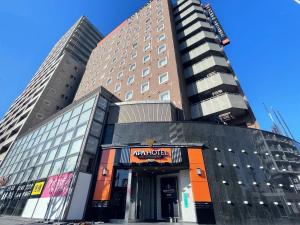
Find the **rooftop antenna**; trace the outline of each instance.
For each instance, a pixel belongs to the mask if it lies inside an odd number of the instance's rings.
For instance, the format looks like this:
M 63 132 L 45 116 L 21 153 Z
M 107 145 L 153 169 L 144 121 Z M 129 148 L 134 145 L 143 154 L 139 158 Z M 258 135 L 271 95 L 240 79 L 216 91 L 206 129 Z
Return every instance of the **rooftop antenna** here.
M 265 103 L 263 103 L 265 109 L 269 117 L 272 122 L 272 126 L 273 126 L 275 131 L 277 131 L 280 135 L 282 133 L 275 121 L 271 113 Z
M 285 128 L 285 127 L 281 121 L 275 110 L 274 110 L 272 106 L 271 109 L 277 120 L 284 131 L 284 133 L 286 136 L 291 138 L 289 134 Z
M 290 135 L 290 137 L 294 140 L 295 140 L 293 135 L 286 122 L 283 117 L 279 111 L 278 109 L 277 112 L 279 116 L 280 120 L 281 119 L 285 126 L 287 130 Z

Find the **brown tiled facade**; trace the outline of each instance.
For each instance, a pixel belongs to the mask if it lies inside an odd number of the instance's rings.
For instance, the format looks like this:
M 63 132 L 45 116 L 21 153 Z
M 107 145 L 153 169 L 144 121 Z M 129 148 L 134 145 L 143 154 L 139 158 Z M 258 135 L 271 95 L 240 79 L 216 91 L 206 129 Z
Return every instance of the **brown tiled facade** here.
M 120 99 L 124 101 L 157 100 L 167 100 L 171 99 L 178 108 L 182 109 L 182 98 L 179 83 L 179 77 L 175 53 L 173 34 L 171 26 L 170 5 L 169 0 L 162 0 L 160 1 L 153 1 L 141 9 L 136 14 L 125 21 L 105 38 L 98 45 L 91 55 L 86 71 L 75 98 L 78 99 L 99 86 L 103 86 L 114 94 Z
M 236 77 L 224 51 L 224 47 L 218 37 L 213 25 L 205 8 L 199 0 L 180 0 L 176 1 L 166 0 L 152 0 L 132 16 L 126 20 L 102 40 L 98 44 L 92 53 L 76 95 L 75 100 L 80 98 L 96 88 L 103 86 L 122 101 L 170 100 L 179 110 L 180 119 L 190 120 L 191 119 L 238 126 L 257 127 L 256 121 L 249 104 Z

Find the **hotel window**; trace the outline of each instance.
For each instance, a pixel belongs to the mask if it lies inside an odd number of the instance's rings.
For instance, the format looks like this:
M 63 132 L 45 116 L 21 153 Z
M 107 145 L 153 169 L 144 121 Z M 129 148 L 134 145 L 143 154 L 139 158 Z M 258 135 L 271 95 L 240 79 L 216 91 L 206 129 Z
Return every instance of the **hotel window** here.
M 165 58 L 159 59 L 158 64 L 158 68 L 160 68 L 167 65 L 167 57 L 163 57 Z
M 118 83 L 115 85 L 115 89 L 114 92 L 117 92 L 121 90 L 121 85 L 122 84 Z
M 163 17 L 159 17 L 157 20 L 157 24 L 158 24 L 162 23 L 164 18 Z
M 162 44 L 164 45 L 160 45 L 158 48 L 158 54 L 160 54 L 166 51 L 166 48 L 167 50 L 166 44 Z
M 166 35 L 163 33 L 164 34 L 160 34 L 158 37 L 158 42 L 160 42 L 166 39 Z
M 159 26 L 158 24 L 157 31 L 158 32 L 165 30 L 164 29 L 164 24 L 160 24 Z
M 112 83 L 112 79 L 110 78 L 108 78 L 106 82 L 106 85 L 108 85 Z
M 136 63 L 132 64 L 129 66 L 129 71 L 132 71 L 136 69 Z
M 136 48 L 138 45 L 139 44 L 135 43 L 132 45 L 132 48 Z
M 149 43 L 144 46 L 144 51 L 146 51 L 150 49 L 151 48 L 151 44 Z
M 160 74 L 159 77 L 159 84 L 162 84 L 168 81 L 169 79 L 167 71 L 166 73 Z
M 146 33 L 151 31 L 151 26 L 149 24 L 147 27 L 146 25 L 145 32 Z
M 127 82 L 128 85 L 133 83 L 134 81 L 134 75 L 132 75 L 128 77 Z
M 161 16 L 162 14 L 162 9 L 161 9 L 157 12 L 157 16 Z
M 141 93 L 143 93 L 149 90 L 149 82 L 148 82 L 141 84 Z
M 145 63 L 149 61 L 151 57 L 149 56 L 151 55 L 145 55 L 143 58 L 143 63 Z
M 169 101 L 170 99 L 170 91 L 164 91 L 166 92 L 162 92 L 159 96 L 159 100 L 164 101 Z
M 131 100 L 133 96 L 133 91 L 129 91 L 125 93 L 125 101 Z
M 148 66 L 146 69 L 145 67 L 142 71 L 142 77 L 148 76 L 150 73 L 150 69 Z
M 144 37 L 144 41 L 147 41 L 151 39 L 151 36 L 149 34 Z
M 124 65 L 125 63 L 125 59 L 122 59 L 120 63 L 120 65 Z
M 131 54 L 131 59 L 133 59 L 137 57 L 137 52 L 136 51 Z
M 123 75 L 123 71 L 122 71 L 117 74 L 117 78 L 118 80 L 122 78 L 124 74 Z

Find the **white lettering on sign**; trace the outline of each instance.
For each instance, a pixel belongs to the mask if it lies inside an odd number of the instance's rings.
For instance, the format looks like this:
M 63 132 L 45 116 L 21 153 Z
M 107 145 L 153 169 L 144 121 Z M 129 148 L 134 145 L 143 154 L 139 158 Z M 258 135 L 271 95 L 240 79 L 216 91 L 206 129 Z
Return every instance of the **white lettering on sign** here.
M 159 159 L 164 158 L 170 155 L 169 154 L 167 151 L 159 149 L 154 149 L 152 150 L 142 150 L 134 151 L 133 155 L 141 159 Z

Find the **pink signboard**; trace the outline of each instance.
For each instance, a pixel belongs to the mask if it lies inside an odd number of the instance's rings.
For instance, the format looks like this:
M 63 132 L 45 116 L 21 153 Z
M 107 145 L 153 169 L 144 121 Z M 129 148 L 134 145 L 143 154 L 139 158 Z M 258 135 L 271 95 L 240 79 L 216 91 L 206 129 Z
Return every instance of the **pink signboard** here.
M 41 197 L 44 198 L 52 197 L 65 196 L 68 194 L 69 186 L 72 180 L 73 174 L 74 173 L 65 173 L 63 174 L 62 174 L 54 176 L 48 178 L 46 185 L 44 189 Z

